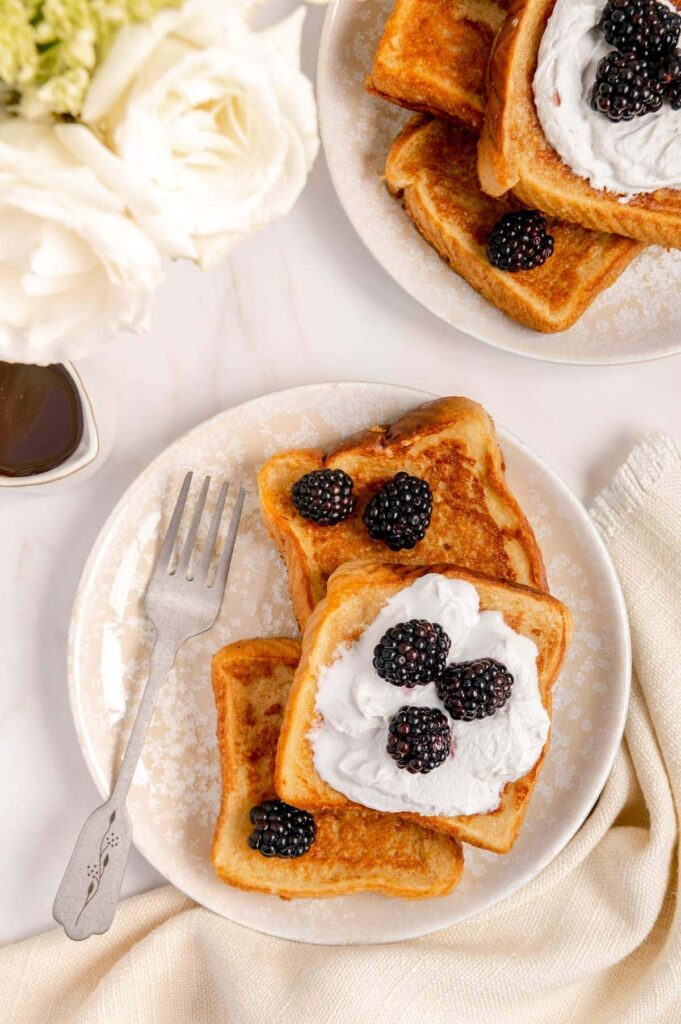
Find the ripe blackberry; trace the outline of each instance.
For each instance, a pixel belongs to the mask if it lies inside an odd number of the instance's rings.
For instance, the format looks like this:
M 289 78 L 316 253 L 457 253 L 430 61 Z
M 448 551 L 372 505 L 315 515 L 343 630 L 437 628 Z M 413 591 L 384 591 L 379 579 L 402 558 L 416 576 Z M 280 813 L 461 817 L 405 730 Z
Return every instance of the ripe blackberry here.
M 503 215 L 493 228 L 489 236 L 487 244 L 488 257 L 492 265 L 504 271 L 515 272 L 523 270 L 530 270 L 542 265 L 554 252 L 554 239 L 548 232 L 545 217 L 540 211 L 524 209 Z
M 672 109 L 677 110 L 681 109 L 681 51 L 675 50 L 672 54 L 657 70 L 657 80 L 662 84 L 665 96 L 669 99 Z
M 604 9 L 599 22 L 599 27 L 602 31 L 607 42 L 623 54 L 633 54 L 652 63 L 658 63 L 668 57 L 677 44 L 681 30 L 681 17 L 666 6 L 654 0 L 609 0 Z
M 248 840 L 249 847 L 267 857 L 295 858 L 305 854 L 314 842 L 316 837 L 316 827 L 312 815 L 275 798 L 253 807 L 250 812 L 250 820 L 254 828 Z
M 664 84 L 658 80 L 655 67 L 632 54 L 620 54 L 612 51 L 600 60 L 597 69 L 596 78 L 592 90 L 591 105 L 593 109 L 599 111 L 615 122 L 631 120 L 635 117 L 656 111 L 661 107 L 664 96 Z
M 372 539 L 381 540 L 393 551 L 412 548 L 423 539 L 430 524 L 433 502 L 431 489 L 426 481 L 409 475 L 405 472 L 399 472 L 379 490 L 366 506 L 363 517 L 364 522 Z
M 331 526 L 342 522 L 354 511 L 356 500 L 353 496 L 353 481 L 343 470 L 322 469 L 310 472 L 299 479 L 293 486 L 291 496 L 294 506 L 303 517 L 320 526 Z
M 438 708 L 407 706 L 402 706 L 390 722 L 388 736 L 387 751 L 399 767 L 413 774 L 417 773 L 426 774 L 443 763 L 449 754 L 451 742 L 451 732 L 445 715 Z
M 494 659 L 486 658 L 452 665 L 448 667 L 437 682 L 437 692 L 452 719 L 468 721 L 488 717 L 504 706 L 510 696 L 514 680 L 504 665 Z
M 384 634 L 374 651 L 373 664 L 379 676 L 397 686 L 412 686 L 429 682 L 438 678 L 444 670 L 451 643 L 449 637 L 439 624 L 423 620 L 413 620 L 393 626 Z

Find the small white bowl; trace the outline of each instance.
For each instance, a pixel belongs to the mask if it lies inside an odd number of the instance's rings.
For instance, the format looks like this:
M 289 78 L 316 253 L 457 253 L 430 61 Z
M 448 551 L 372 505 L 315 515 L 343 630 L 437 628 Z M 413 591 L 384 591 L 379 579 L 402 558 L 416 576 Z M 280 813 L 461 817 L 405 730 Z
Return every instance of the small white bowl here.
M 101 451 L 100 437 L 90 398 L 80 375 L 73 364 L 67 362 L 62 364 L 72 378 L 82 405 L 83 419 L 83 433 L 79 446 L 71 456 L 59 465 L 45 472 L 22 477 L 11 477 L 0 475 L 0 488 L 20 489 L 25 492 L 38 492 L 47 490 L 52 494 L 57 488 L 65 487 L 90 475 Z

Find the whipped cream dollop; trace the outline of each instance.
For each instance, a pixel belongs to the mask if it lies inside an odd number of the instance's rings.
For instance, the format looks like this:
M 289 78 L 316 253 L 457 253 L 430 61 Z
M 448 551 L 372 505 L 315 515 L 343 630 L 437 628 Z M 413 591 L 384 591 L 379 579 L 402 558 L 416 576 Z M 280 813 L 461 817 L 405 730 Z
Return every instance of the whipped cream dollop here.
M 604 6 L 603 0 L 557 0 L 543 36 L 533 85 L 536 108 L 545 137 L 561 158 L 578 176 L 588 179 L 593 188 L 606 189 L 626 197 L 659 189 L 681 187 L 681 112 L 674 111 L 666 101 L 660 110 L 629 121 L 613 122 L 589 105 L 598 62 L 612 50 L 597 26 Z
M 511 629 L 498 611 L 480 611 L 478 593 L 470 583 L 433 573 L 423 576 L 388 600 L 374 621 L 353 645 L 340 647 L 333 662 L 319 673 L 316 707 L 323 719 L 310 734 L 316 770 L 326 782 L 355 802 L 377 810 L 451 816 L 487 812 L 497 808 L 504 786 L 528 772 L 538 760 L 547 738 L 550 722 L 540 696 L 537 671 L 537 648 L 532 641 Z M 452 640 L 448 664 L 490 656 L 502 662 L 515 678 L 508 703 L 491 717 L 470 722 L 452 721 L 437 695 L 435 682 L 412 688 L 400 688 L 379 677 L 373 666 L 373 650 L 389 627 L 416 618 L 439 623 Z M 428 774 L 413 775 L 398 767 L 386 751 L 389 720 L 404 705 L 437 707 L 446 714 L 452 733 L 451 753 L 445 762 Z

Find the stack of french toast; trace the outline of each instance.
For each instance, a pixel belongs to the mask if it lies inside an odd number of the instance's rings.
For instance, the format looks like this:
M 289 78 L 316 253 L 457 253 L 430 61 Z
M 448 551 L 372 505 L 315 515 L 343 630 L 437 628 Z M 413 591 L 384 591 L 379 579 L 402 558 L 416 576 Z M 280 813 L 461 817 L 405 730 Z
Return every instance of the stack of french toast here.
M 223 790 L 211 855 L 218 877 L 235 887 L 287 897 L 325 897 L 369 891 L 411 899 L 449 894 L 462 877 L 465 843 L 504 855 L 516 842 L 549 743 L 552 689 L 569 647 L 572 625 L 569 610 L 549 593 L 541 552 L 528 520 L 505 482 L 503 457 L 491 418 L 477 403 L 463 398 L 444 398 L 419 407 L 390 424 L 377 426 L 330 449 L 287 450 L 269 459 L 258 473 L 262 517 L 286 566 L 291 600 L 303 637 L 241 640 L 218 651 L 212 664 Z
M 450 265 L 490 302 L 520 323 L 544 333 L 569 329 L 604 288 L 610 286 L 647 244 L 681 248 L 681 167 L 676 175 L 681 132 L 681 52 L 677 47 L 681 25 L 673 3 L 639 0 L 395 0 L 366 81 L 367 92 L 417 113 L 397 136 L 387 157 L 384 181 L 424 237 Z

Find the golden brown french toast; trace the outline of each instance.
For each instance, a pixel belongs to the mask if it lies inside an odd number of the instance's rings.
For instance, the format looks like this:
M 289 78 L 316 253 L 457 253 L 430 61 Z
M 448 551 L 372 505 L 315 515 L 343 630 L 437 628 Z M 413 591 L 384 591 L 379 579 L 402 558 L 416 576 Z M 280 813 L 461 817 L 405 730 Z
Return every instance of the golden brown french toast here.
M 421 406 L 390 425 L 373 427 L 330 451 L 318 449 L 291 450 L 272 457 L 259 472 L 260 503 L 264 521 L 287 565 L 290 595 L 297 618 L 302 628 L 326 590 L 326 583 L 331 573 L 346 561 L 362 558 L 398 563 L 431 564 L 437 562 L 454 562 L 498 577 L 546 589 L 546 578 L 541 553 L 528 521 L 505 484 L 504 462 L 491 418 L 480 405 L 467 398 L 443 398 Z M 393 552 L 384 543 L 370 538 L 361 516 L 367 501 L 400 470 L 427 480 L 434 498 L 432 519 L 424 539 L 411 550 Z M 291 501 L 291 487 L 303 474 L 326 467 L 343 469 L 353 479 L 358 508 L 350 518 L 332 527 L 319 526 L 301 517 Z
M 274 783 L 275 756 L 283 711 L 300 654 L 300 641 L 273 639 L 239 641 L 220 650 L 213 659 L 212 678 L 218 716 L 218 735 L 223 785 L 222 799 L 212 850 L 212 862 L 219 877 L 237 888 L 274 894 L 285 898 L 334 896 L 370 890 L 392 896 L 423 898 L 449 893 L 458 882 L 463 868 L 463 857 L 459 843 L 397 816 L 362 810 L 327 811 L 314 814 L 317 836 L 308 853 L 294 859 L 267 858 L 247 845 L 252 826 L 249 819 L 250 807 L 275 796 Z
M 276 765 L 276 788 L 282 799 L 311 810 L 357 806 L 326 783 L 316 771 L 309 733 L 321 719 L 316 709 L 317 682 L 322 668 L 333 663 L 342 645 L 353 643 L 376 618 L 387 599 L 431 571 L 473 584 L 479 594 L 481 609 L 500 611 L 509 627 L 534 641 L 538 650 L 537 666 L 541 699 L 550 715 L 551 689 L 563 663 L 572 633 L 572 621 L 568 608 L 547 593 L 473 573 L 454 566 L 439 565 L 428 567 L 389 565 L 361 561 L 342 565 L 329 580 L 327 596 L 316 608 L 305 629 L 302 656 L 289 696 L 282 726 Z M 509 852 L 516 839 L 548 745 L 548 740 L 538 761 L 526 775 L 505 787 L 499 807 L 490 813 L 453 817 L 423 817 L 412 814 L 406 816 L 479 847 L 499 853 Z
M 397 0 L 378 46 L 370 76 L 366 80 L 367 91 L 406 108 L 456 119 L 478 131 L 482 126 L 485 98 L 485 74 L 494 38 L 505 17 L 506 0 Z
M 595 229 L 627 236 L 647 243 L 681 248 L 681 190 L 661 189 L 654 193 L 636 195 L 624 204 L 615 193 L 592 188 L 587 179 L 578 176 L 566 165 L 545 138 L 537 115 L 533 93 L 533 83 L 539 48 L 555 0 L 513 0 L 495 43 L 489 67 L 487 109 L 479 148 L 478 169 L 482 188 L 491 196 L 499 196 L 512 189 L 518 199 L 547 213 Z
M 515 320 L 541 332 L 557 332 L 569 328 L 601 292 L 615 281 L 643 246 L 633 240 L 589 230 L 575 224 L 549 218 L 547 227 L 554 240 L 554 254 L 541 267 L 512 274 L 495 268 L 487 258 L 486 241 L 498 218 L 521 205 L 511 196 L 493 199 L 481 190 L 477 174 L 477 139 L 470 131 L 451 122 L 416 116 L 403 128 L 391 148 L 385 170 L 386 185 L 393 195 L 402 198 L 405 210 L 423 236 L 449 264 L 453 270 L 465 278 L 485 298 Z

